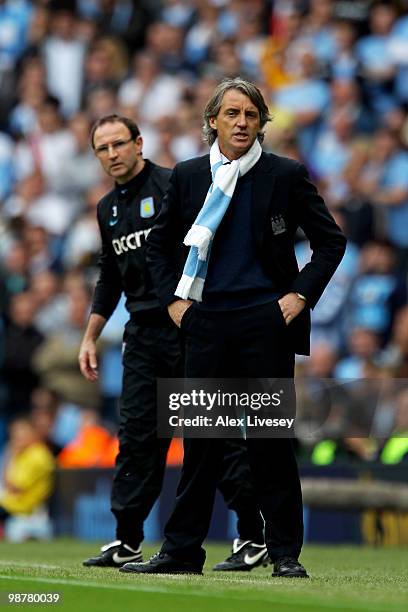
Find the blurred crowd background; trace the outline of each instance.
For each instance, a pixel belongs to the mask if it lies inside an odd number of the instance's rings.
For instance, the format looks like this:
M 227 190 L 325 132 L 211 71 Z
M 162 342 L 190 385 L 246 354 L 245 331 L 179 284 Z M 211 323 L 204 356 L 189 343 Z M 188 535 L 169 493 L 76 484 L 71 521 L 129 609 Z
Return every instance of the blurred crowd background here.
M 330 285 L 312 315 L 312 357 L 298 362 L 299 373 L 314 380 L 372 379 L 371 393 L 379 380 L 408 379 L 408 1 L 378 2 L 367 0 L 96 0 L 58 1 L 0 0 L 0 441 L 6 473 L 12 459 L 33 445 L 45 445 L 60 466 L 112 466 L 116 452 L 117 401 L 121 385 L 121 337 L 127 316 L 122 302 L 107 326 L 100 344 L 100 376 L 98 385 L 83 380 L 77 364 L 78 348 L 88 315 L 100 244 L 95 212 L 98 199 L 111 188 L 88 144 L 91 123 L 105 113 L 120 112 L 137 121 L 144 139 L 144 156 L 171 169 L 179 161 L 207 152 L 201 133 L 203 108 L 215 85 L 224 77 L 243 76 L 260 86 L 274 118 L 268 128 L 264 149 L 303 161 L 349 241 L 346 254 Z M 357 416 L 361 414 L 359 401 L 343 402 L 315 437 L 299 440 L 299 454 L 323 465 L 341 459 L 378 460 L 395 464 L 408 456 L 408 394 L 402 386 L 375 396 L 369 439 L 362 438 Z M 299 232 L 296 252 L 301 267 L 309 260 L 310 250 Z M 49 475 L 49 456 L 43 456 L 42 468 Z M 321 382 L 317 397 L 328 390 Z M 354 418 L 354 429 L 345 429 Z

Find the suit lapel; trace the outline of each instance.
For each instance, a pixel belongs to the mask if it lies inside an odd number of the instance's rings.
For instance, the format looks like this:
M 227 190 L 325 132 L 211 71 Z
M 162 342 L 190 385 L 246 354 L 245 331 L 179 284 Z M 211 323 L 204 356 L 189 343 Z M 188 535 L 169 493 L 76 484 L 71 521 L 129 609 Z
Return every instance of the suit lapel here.
M 266 228 L 268 227 L 268 218 L 271 212 L 271 203 L 275 182 L 275 174 L 273 161 L 273 157 L 263 153 L 260 158 L 254 169 L 254 174 L 252 198 L 252 228 L 253 234 L 257 247 L 261 248 Z M 192 216 L 195 218 L 202 206 L 212 181 L 209 163 L 209 155 L 200 160 L 200 166 L 196 171 L 192 173 L 190 182 L 191 190 L 191 201 L 193 204 Z
M 194 219 L 202 207 L 212 181 L 209 162 L 209 155 L 205 159 L 201 160 L 200 166 L 191 176 L 190 187 L 191 191 L 190 195 L 193 206 Z
M 268 218 L 270 215 L 271 202 L 275 183 L 275 175 L 272 160 L 263 152 L 261 157 L 254 169 L 254 174 L 252 198 L 252 226 L 253 236 L 258 249 L 261 248 L 265 232 L 268 226 Z

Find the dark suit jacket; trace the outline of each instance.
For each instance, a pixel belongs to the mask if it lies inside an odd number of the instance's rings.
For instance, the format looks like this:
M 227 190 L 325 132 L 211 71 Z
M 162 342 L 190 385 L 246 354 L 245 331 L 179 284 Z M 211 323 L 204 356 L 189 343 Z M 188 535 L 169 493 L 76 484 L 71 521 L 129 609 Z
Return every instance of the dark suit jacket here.
M 330 214 L 315 187 L 309 180 L 306 168 L 298 162 L 272 154 L 263 153 L 254 168 L 252 199 L 252 232 L 261 261 L 274 286 L 285 292 L 298 292 L 306 297 L 308 306 L 288 325 L 288 332 L 295 351 L 300 354 L 310 354 L 310 308 L 314 307 L 342 258 L 346 244 L 346 239 Z M 176 164 L 171 177 L 169 188 L 163 202 L 161 211 L 147 241 L 146 254 L 154 284 L 161 303 L 165 306 L 177 299 L 174 294 L 189 248 L 182 245 L 183 240 L 202 206 L 211 182 L 209 155 Z M 300 225 L 310 242 L 313 253 L 311 261 L 299 272 L 294 251 L 294 235 Z

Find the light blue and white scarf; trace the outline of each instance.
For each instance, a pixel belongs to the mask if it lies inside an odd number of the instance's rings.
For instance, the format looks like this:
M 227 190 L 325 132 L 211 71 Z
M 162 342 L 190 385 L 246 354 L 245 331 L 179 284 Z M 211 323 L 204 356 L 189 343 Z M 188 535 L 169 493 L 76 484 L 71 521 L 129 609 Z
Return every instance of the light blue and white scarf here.
M 211 172 L 213 181 L 206 196 L 204 203 L 193 224 L 184 239 L 184 244 L 191 247 L 185 264 L 182 276 L 175 291 L 175 295 L 183 299 L 201 300 L 208 267 L 211 247 L 215 233 L 219 226 L 229 205 L 235 189 L 237 179 L 245 174 L 254 166 L 261 156 L 262 150 L 258 140 L 256 139 L 250 149 L 244 155 L 228 164 L 224 164 L 217 138 L 210 150 L 210 160 Z

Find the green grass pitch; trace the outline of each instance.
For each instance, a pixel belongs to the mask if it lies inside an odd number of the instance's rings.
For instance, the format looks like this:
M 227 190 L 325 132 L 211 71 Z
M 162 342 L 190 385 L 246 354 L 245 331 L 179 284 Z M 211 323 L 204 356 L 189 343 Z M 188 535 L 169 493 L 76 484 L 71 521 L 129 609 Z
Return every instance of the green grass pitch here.
M 134 610 L 141 612 L 275 612 L 355 611 L 386 612 L 408 610 L 408 551 L 400 549 L 376 549 L 364 547 L 328 547 L 306 546 L 301 557 L 311 576 L 310 580 L 270 578 L 271 567 L 256 569 L 249 573 L 217 573 L 211 571 L 212 565 L 226 556 L 230 544 L 207 545 L 207 560 L 204 576 L 138 576 L 120 573 L 114 569 L 82 568 L 81 561 L 98 550 L 96 544 L 65 540 L 57 540 L 49 543 L 32 542 L 21 544 L 0 543 L 0 606 L 6 602 L 6 592 L 31 593 L 60 592 L 63 601 L 57 604 L 14 604 L 12 608 L 49 609 L 64 612 L 112 612 Z M 157 551 L 157 547 L 144 546 L 145 558 Z

